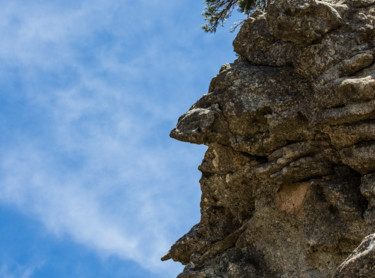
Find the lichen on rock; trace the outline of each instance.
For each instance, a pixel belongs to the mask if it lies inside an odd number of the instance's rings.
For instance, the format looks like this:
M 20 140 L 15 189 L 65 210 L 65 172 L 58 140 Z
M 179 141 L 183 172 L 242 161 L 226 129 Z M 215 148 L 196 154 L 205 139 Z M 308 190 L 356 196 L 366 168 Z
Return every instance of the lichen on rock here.
M 375 277 L 374 237 L 375 225 L 375 0 L 271 0 L 266 12 L 257 11 L 245 21 L 233 44 L 239 58 L 231 64 L 225 64 L 211 82 L 208 93 L 204 95 L 179 120 L 171 135 L 175 139 L 187 142 L 207 145 L 208 149 L 200 167 L 203 176 L 200 181 L 202 193 L 200 222 L 174 244 L 164 259 L 172 259 L 187 265 L 178 278 L 198 277 L 258 277 L 271 278 Z

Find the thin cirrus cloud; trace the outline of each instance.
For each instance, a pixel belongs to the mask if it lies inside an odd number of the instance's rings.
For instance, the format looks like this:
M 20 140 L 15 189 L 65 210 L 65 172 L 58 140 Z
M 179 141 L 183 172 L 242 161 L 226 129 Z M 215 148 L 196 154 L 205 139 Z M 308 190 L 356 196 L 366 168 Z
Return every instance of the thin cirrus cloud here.
M 189 12 L 196 13 L 202 8 L 197 4 L 188 10 L 189 1 L 54 1 L 37 1 L 33 2 L 17 1 L 4 1 L 0 15 L 0 30 L 4 39 L 0 46 L 0 84 L 3 88 L 0 92 L 0 130 L 4 136 L 0 140 L 0 202 L 40 221 L 49 232 L 57 237 L 68 237 L 101 255 L 108 256 L 114 255 L 125 260 L 131 260 L 165 277 L 173 277 L 182 268 L 176 264 L 160 263 L 160 258 L 179 235 L 198 220 L 199 195 L 197 181 L 199 175 L 194 169 L 202 157 L 204 148 L 187 146 L 169 140 L 167 134 L 179 115 L 202 93 L 201 78 L 216 70 L 217 65 L 201 67 L 196 61 L 225 53 L 194 49 L 194 42 L 202 36 L 197 17 L 188 17 Z M 35 269 L 20 269 L 17 277 L 29 277 Z M 0 270 L 4 277 L 13 277 L 4 265 Z M 212 42 L 208 41 L 203 47 L 212 46 Z
M 28 267 L 18 266 L 14 269 L 9 269 L 7 265 L 3 264 L 4 265 L 0 266 L 0 277 L 5 278 L 29 278 L 33 274 L 35 267 Z

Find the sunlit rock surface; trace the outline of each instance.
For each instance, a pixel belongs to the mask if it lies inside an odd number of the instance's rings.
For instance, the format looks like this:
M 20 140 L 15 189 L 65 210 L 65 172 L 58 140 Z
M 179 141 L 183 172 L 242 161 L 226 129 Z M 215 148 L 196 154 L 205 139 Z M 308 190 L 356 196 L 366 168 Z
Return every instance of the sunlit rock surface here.
M 375 0 L 335 1 L 273 0 L 265 12 L 256 11 L 244 24 L 234 42 L 234 49 L 240 57 L 232 63 L 223 65 L 219 73 L 211 82 L 208 93 L 204 95 L 179 120 L 171 135 L 174 139 L 209 146 L 200 168 L 201 173 L 201 221 L 176 243 L 163 259 L 172 259 L 187 265 L 179 278 L 256 277 L 272 278 L 375 277 L 374 236 L 365 237 L 375 232 Z

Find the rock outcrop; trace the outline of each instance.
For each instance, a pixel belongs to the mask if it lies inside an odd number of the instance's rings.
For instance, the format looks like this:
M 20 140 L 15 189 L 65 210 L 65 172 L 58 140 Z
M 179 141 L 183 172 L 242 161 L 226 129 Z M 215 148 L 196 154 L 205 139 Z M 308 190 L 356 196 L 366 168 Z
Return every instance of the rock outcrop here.
M 234 63 L 223 65 L 219 73 L 211 82 L 208 93 L 204 95 L 179 120 L 171 135 L 174 139 L 209 146 L 199 170 L 203 173 L 200 181 L 202 193 L 200 222 L 174 244 L 164 259 L 172 259 L 187 265 L 179 278 L 256 277 L 270 278 L 375 277 L 375 238 L 375 206 L 375 0 L 271 0 L 266 12 L 257 11 L 245 21 L 234 42 L 234 50 L 240 56 Z

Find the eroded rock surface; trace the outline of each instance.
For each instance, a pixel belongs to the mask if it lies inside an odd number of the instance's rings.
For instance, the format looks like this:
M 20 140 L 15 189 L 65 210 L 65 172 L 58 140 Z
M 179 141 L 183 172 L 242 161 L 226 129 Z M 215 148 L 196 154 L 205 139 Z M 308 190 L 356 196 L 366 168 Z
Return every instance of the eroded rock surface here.
M 353 277 L 374 278 L 375 276 L 375 234 L 372 234 L 364 239 L 362 243 L 358 246 L 348 258 L 338 269 L 335 278 L 349 278 Z
M 234 42 L 234 49 L 240 56 L 233 64 L 225 64 L 211 82 L 208 93 L 195 103 L 187 113 L 180 117 L 177 125 L 171 132 L 172 137 L 182 141 L 207 145 L 208 149 L 200 167 L 203 176 L 200 181 L 202 193 L 200 222 L 174 244 L 164 259 L 172 259 L 187 265 L 178 278 L 257 277 L 272 278 L 375 277 L 373 272 L 375 268 L 373 245 L 374 237 L 369 237 L 357 248 L 364 237 L 375 232 L 375 0 L 336 0 L 328 1 L 306 0 L 273 0 L 265 12 L 256 11 L 244 24 Z

